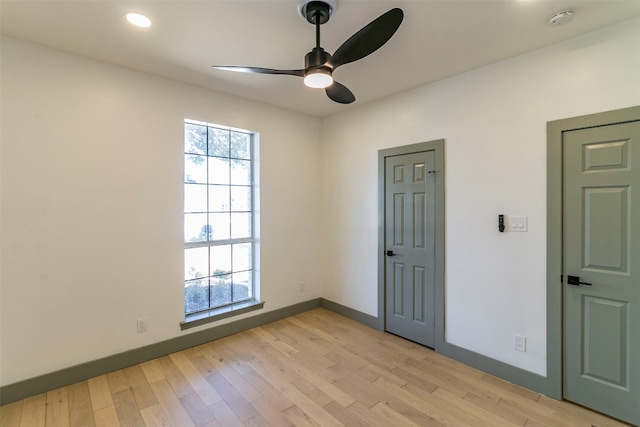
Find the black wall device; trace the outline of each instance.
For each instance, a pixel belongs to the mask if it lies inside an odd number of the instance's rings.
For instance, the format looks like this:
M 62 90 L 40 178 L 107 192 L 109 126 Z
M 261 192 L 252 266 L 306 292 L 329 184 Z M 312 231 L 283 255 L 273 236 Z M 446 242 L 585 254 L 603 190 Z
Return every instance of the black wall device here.
M 498 228 L 500 232 L 504 232 L 505 228 L 504 221 L 504 216 L 503 214 L 499 214 L 499 217 Z

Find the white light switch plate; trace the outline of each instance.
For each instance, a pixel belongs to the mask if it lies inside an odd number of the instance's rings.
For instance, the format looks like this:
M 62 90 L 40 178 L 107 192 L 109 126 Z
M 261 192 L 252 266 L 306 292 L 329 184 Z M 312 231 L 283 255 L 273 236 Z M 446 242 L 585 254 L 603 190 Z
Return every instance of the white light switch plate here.
M 509 216 L 509 230 L 513 232 L 524 232 L 528 231 L 527 216 Z

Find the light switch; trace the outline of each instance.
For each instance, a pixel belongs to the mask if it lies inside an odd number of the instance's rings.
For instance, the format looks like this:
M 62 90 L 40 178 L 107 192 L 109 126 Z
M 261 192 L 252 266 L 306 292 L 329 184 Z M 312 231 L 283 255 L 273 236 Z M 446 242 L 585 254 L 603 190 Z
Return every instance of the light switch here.
M 509 222 L 510 226 L 509 230 L 513 232 L 524 232 L 528 231 L 527 218 L 526 216 L 510 216 L 509 218 Z

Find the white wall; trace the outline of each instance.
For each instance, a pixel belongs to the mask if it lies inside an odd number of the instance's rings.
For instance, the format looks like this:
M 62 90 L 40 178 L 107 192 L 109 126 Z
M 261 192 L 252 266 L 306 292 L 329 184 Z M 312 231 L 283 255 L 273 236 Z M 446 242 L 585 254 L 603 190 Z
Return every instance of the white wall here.
M 191 118 L 260 132 L 262 299 L 267 302 L 262 313 L 320 296 L 320 184 L 320 120 L 15 40 L 2 37 L 1 78 L 1 266 L 1 338 L 0 385 L 4 385 L 209 327 L 205 326 L 180 332 L 179 323 L 183 318 L 183 251 L 182 210 L 183 118 Z M 136 318 L 148 317 L 148 333 L 136 334 Z M 298 293 L 298 281 L 306 281 L 306 293 Z
M 546 123 L 553 120 L 632 106 L 640 104 L 640 20 L 636 19 L 577 38 L 327 118 L 323 123 L 323 211 L 324 297 L 377 317 L 377 153 L 379 149 L 444 138 L 446 171 L 446 340 L 451 343 L 541 375 L 546 374 Z M 497 215 L 528 215 L 530 230 L 526 233 L 498 233 Z M 526 335 L 528 348 L 526 353 L 513 351 L 513 333 Z

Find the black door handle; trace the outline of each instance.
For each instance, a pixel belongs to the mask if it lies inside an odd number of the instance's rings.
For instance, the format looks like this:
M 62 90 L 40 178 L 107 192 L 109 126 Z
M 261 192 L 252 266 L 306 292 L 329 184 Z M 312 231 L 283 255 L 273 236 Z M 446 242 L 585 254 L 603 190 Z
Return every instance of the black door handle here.
M 581 285 L 592 286 L 592 284 L 591 283 L 581 282 L 579 277 L 577 276 L 573 276 L 569 275 L 568 278 L 568 282 L 566 282 L 570 285 L 577 286 Z
M 391 250 L 387 250 L 386 252 L 386 256 L 389 256 L 392 257 L 397 255 Z

